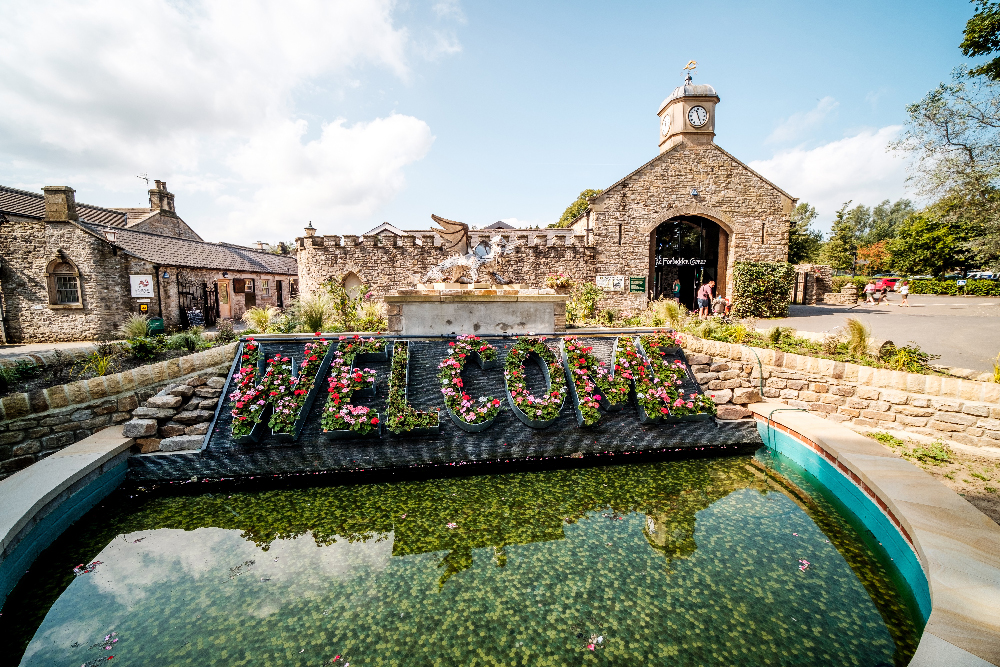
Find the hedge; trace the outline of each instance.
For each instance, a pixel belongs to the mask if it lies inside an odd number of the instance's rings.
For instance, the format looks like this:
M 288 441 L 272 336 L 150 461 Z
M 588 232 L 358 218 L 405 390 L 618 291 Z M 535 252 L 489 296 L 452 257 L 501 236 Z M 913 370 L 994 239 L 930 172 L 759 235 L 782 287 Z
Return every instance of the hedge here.
M 733 283 L 734 287 L 732 313 L 734 317 L 778 318 L 787 316 L 793 282 L 795 277 L 794 267 L 786 262 L 743 262 L 735 262 Z
M 965 286 L 958 286 L 955 280 L 915 280 L 910 282 L 910 294 L 958 295 L 970 295 L 996 297 L 1000 297 L 1000 281 L 988 280 L 968 280 Z

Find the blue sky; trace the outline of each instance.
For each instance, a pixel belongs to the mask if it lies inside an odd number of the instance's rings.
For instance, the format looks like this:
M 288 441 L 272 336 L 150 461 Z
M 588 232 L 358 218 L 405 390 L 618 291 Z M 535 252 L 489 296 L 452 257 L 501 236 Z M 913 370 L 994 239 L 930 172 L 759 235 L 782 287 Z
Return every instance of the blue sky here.
M 682 68 L 691 58 L 699 62 L 695 81 L 712 84 L 723 99 L 717 110 L 717 143 L 820 211 L 823 229 L 843 200 L 871 205 L 905 195 L 905 161 L 883 150 L 905 121 L 905 105 L 922 97 L 963 61 L 957 45 L 973 7 L 969 2 L 767 2 L 551 3 L 387 2 L 136 0 L 45 0 L 30 2 L 0 2 L 11 29 L 0 47 L 0 183 L 35 190 L 46 184 L 72 184 L 80 201 L 112 207 L 145 205 L 145 185 L 136 174 L 167 180 L 181 215 L 207 239 L 241 242 L 289 240 L 311 219 L 321 233 L 359 233 L 385 220 L 405 228 L 428 227 L 431 212 L 479 225 L 502 219 L 530 225 L 553 222 L 583 188 L 607 186 L 657 154 L 658 105 L 682 79 Z

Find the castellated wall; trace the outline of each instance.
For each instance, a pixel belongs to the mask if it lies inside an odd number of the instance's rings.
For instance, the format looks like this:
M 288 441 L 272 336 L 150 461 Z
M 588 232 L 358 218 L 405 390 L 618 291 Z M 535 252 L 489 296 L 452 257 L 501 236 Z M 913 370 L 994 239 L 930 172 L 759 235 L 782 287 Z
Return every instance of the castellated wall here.
M 324 281 L 353 272 L 380 297 L 392 290 L 413 287 L 429 270 L 452 254 L 439 245 L 440 241 L 434 234 L 396 236 L 390 232 L 383 232 L 379 235 L 364 236 L 348 235 L 309 236 L 297 238 L 300 293 L 305 297 L 315 292 Z M 572 276 L 575 280 L 594 282 L 596 248 L 584 245 L 584 236 L 550 230 L 519 230 L 502 236 L 508 241 L 515 240 L 519 243 L 513 254 L 503 256 L 502 275 L 506 280 L 535 287 L 539 286 L 547 274 L 559 272 Z M 488 234 L 472 232 L 471 236 L 473 247 Z

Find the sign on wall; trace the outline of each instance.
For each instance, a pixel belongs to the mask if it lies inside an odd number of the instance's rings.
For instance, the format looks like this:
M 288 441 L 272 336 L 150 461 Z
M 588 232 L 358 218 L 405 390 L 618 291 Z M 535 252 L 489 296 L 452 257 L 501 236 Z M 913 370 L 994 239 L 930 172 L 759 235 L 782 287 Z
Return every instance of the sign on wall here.
M 606 291 L 625 291 L 625 286 L 626 284 L 624 275 L 608 275 L 604 276 L 598 275 L 596 278 L 596 286 Z
M 629 293 L 646 293 L 646 277 L 629 277 Z
M 655 260 L 655 267 L 666 266 L 702 266 L 707 264 L 706 259 L 692 258 L 674 258 L 657 256 Z
M 153 277 L 150 275 L 130 275 L 131 297 L 154 297 L 154 292 Z

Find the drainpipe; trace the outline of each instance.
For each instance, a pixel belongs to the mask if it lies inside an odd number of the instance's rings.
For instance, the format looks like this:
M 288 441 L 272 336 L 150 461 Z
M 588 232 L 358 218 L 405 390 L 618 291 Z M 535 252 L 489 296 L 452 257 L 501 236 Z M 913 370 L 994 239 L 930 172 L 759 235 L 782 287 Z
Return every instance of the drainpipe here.
M 160 285 L 160 266 L 154 264 L 154 271 L 156 282 L 156 286 L 158 305 L 158 317 L 162 319 L 163 314 L 162 309 L 162 299 Z

